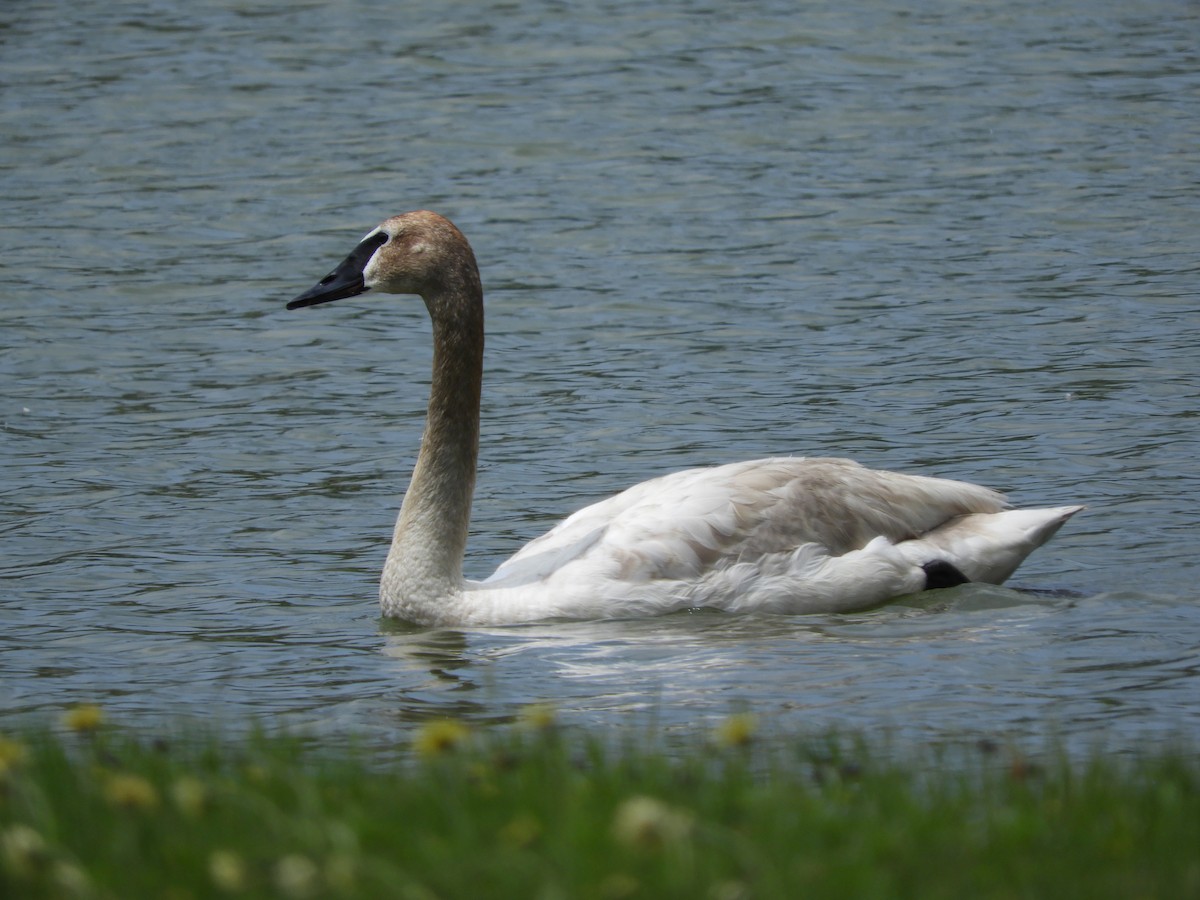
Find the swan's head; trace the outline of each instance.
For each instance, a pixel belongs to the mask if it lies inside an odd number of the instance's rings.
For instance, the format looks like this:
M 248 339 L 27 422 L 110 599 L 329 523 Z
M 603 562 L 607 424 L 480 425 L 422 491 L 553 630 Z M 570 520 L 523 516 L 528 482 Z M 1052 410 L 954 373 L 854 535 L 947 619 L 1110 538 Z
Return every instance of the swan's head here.
M 428 211 L 415 211 L 392 217 L 367 234 L 346 259 L 316 285 L 287 304 L 289 310 L 348 298 L 373 290 L 389 293 L 421 295 L 428 303 L 446 293 L 460 293 L 465 289 L 479 291 L 478 272 L 472 250 L 462 233 L 448 219 Z

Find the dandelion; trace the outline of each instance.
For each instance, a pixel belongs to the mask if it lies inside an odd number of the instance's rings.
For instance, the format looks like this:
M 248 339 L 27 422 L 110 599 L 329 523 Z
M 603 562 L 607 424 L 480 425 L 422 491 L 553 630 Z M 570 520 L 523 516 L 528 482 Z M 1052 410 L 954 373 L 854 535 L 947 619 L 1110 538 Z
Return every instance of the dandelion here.
M 419 754 L 425 757 L 434 757 L 453 750 L 465 741 L 469 733 L 467 725 L 457 720 L 437 720 L 425 724 L 418 732 L 412 744 Z
M 241 892 L 246 887 L 246 876 L 244 864 L 238 855 L 228 850 L 217 850 L 210 855 L 208 868 L 209 876 L 213 883 L 218 889 L 231 893 Z
M 746 746 L 752 742 L 756 734 L 757 728 L 757 719 L 750 713 L 739 713 L 728 717 L 714 730 L 714 738 L 717 744 L 729 747 L 739 747 Z
M 0 833 L 0 856 L 4 861 L 8 869 L 20 875 L 29 876 L 41 870 L 48 864 L 50 856 L 45 840 L 35 829 L 23 824 L 16 824 Z
M 613 835 L 620 844 L 636 849 L 658 849 L 669 844 L 677 844 L 685 840 L 691 832 L 692 818 L 690 814 L 649 796 L 639 795 L 625 800 L 616 811 L 613 824 Z
M 466 771 L 469 782 L 473 785 L 480 796 L 487 797 L 494 797 L 498 795 L 499 791 L 494 778 L 497 768 L 485 762 L 477 761 L 469 764 Z M 501 761 L 499 765 L 504 765 Z
M 208 793 L 204 784 L 197 778 L 190 776 L 183 776 L 176 780 L 171 787 L 171 797 L 177 809 L 185 815 L 194 818 L 203 813 L 208 801 Z
M 140 776 L 131 774 L 117 774 L 109 777 L 104 789 L 105 797 L 111 805 L 121 808 L 140 811 L 153 809 L 158 806 L 159 798 L 156 789 L 148 780 Z
M 250 764 L 245 767 L 244 772 L 245 777 L 250 781 L 257 784 L 261 784 L 265 783 L 269 780 L 270 774 L 267 768 L 261 765 L 255 764 Z
M 90 892 L 90 884 L 86 872 L 76 864 L 64 861 L 59 861 L 54 864 L 51 873 L 51 880 L 59 889 L 57 896 L 87 896 Z
M 543 828 L 537 818 L 529 814 L 519 814 L 502 827 L 499 833 L 500 840 L 509 845 L 520 848 L 525 848 L 534 844 L 542 834 Z
M 548 731 L 556 725 L 556 711 L 554 705 L 547 703 L 536 703 L 523 707 L 518 716 L 518 721 L 521 726 L 532 731 Z
M 291 897 L 300 898 L 310 896 L 316 889 L 319 870 L 316 864 L 306 857 L 298 854 L 290 854 L 280 859 L 275 868 L 275 882 L 281 893 Z
M 20 767 L 27 760 L 28 752 L 26 746 L 20 742 L 0 736 L 0 779 L 4 778 L 8 773 Z
M 101 708 L 94 704 L 80 704 L 67 711 L 63 717 L 63 724 L 72 731 L 83 733 L 96 731 L 103 724 L 104 714 Z

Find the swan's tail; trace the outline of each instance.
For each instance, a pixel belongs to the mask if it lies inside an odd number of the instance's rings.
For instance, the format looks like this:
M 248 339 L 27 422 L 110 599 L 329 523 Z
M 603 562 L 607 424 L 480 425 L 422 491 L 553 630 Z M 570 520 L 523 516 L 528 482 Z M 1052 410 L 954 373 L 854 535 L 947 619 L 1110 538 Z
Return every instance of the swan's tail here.
M 898 546 L 912 562 L 925 567 L 942 563 L 953 567 L 970 581 L 1001 584 L 1010 576 L 1027 556 L 1051 538 L 1068 519 L 1085 507 L 1081 505 L 1053 508 L 1007 510 L 995 513 L 972 514 L 958 517 L 915 540 L 901 542 Z

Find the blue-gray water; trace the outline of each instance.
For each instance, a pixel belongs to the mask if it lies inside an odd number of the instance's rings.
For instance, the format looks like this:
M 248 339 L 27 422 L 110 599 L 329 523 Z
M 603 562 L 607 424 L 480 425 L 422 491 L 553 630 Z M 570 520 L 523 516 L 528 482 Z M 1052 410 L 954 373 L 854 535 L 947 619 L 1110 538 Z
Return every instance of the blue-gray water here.
M 1191 0 L 1025 2 L 655 3 L 227 2 L 161 3 L 10 3 L 0 15 L 0 241 L 4 288 L 0 309 L 0 723 L 51 719 L 72 702 L 99 701 L 118 722 L 149 730 L 188 717 L 402 739 L 413 721 L 444 714 L 500 722 L 531 701 L 550 701 L 567 723 L 697 734 L 733 710 L 751 709 L 782 731 L 886 731 L 912 742 L 984 738 L 1128 749 L 1175 736 L 1200 742 L 1200 569 L 1195 548 L 1200 481 L 1200 12 Z M 489 321 L 483 452 L 467 570 L 476 577 L 575 507 L 675 467 L 764 455 L 848 454 L 870 465 L 972 479 L 1006 490 L 1018 504 L 1089 504 L 1013 581 L 1051 594 L 971 586 L 856 615 L 803 617 L 683 615 L 648 621 L 435 632 L 381 623 L 375 601 L 378 568 L 420 432 L 429 363 L 429 330 L 418 300 L 373 297 L 288 314 L 282 304 L 321 277 L 382 217 L 421 206 L 449 214 L 472 239 L 484 271 Z

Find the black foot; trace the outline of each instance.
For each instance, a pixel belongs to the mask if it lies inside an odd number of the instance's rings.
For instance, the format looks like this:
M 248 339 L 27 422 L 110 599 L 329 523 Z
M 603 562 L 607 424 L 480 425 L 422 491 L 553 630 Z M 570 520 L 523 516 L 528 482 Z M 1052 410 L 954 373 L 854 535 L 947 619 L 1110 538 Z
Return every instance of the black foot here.
M 951 564 L 942 560 L 936 560 L 922 565 L 926 575 L 926 590 L 942 589 L 964 584 L 970 581 L 961 571 Z

